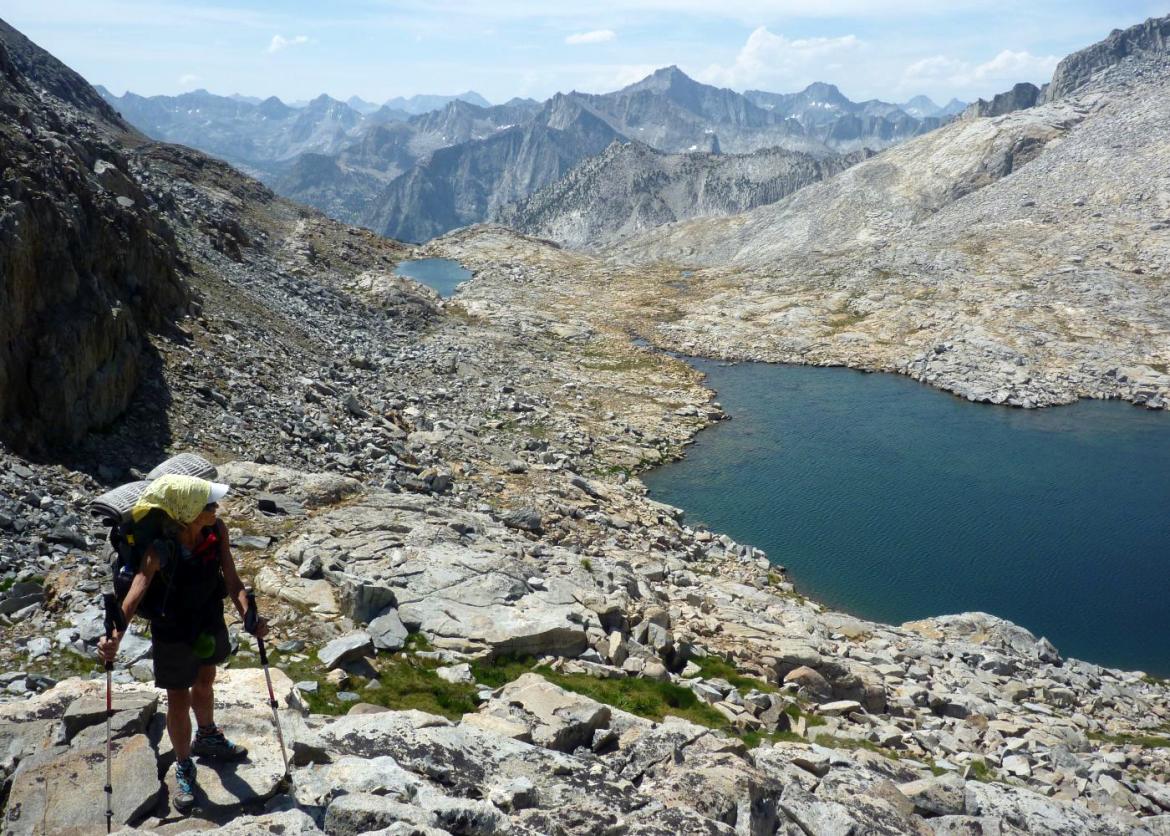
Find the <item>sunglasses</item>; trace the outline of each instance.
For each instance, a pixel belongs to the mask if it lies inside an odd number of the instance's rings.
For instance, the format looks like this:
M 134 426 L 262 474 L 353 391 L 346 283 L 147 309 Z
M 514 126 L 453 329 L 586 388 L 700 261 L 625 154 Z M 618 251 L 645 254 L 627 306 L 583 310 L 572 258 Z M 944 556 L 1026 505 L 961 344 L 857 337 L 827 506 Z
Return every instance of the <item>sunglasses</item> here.
M 204 508 L 204 512 L 215 512 L 218 508 L 218 503 L 214 502 L 206 504 Z

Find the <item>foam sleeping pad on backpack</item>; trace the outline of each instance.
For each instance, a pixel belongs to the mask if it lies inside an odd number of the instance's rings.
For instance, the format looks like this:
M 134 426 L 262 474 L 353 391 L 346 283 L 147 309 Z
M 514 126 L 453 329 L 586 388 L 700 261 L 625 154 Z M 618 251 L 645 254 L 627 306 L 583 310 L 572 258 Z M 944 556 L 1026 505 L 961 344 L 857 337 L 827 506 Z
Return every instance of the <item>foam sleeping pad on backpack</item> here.
M 151 481 L 141 480 L 122 485 L 99 496 L 89 504 L 90 513 L 95 516 L 117 520 L 128 520 L 130 512 Z
M 152 480 L 164 475 L 172 474 L 199 477 L 210 481 L 216 479 L 218 475 L 217 468 L 204 458 L 193 453 L 182 453 L 171 457 L 154 468 L 147 476 L 147 480 Z

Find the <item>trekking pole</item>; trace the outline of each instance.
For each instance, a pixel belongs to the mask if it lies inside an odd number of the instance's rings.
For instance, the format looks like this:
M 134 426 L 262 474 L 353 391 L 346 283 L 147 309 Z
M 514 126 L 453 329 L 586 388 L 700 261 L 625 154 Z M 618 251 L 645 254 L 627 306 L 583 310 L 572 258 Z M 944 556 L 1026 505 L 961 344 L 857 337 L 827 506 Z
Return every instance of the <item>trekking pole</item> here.
M 113 663 L 105 660 L 104 665 L 106 676 L 106 780 L 104 789 L 106 796 L 106 815 L 107 834 L 111 833 L 113 812 L 112 807 L 112 772 L 111 759 L 112 753 L 111 730 L 111 720 L 113 715 L 112 700 L 112 675 Z M 104 620 L 105 635 L 108 641 L 112 641 L 115 628 L 121 632 L 125 631 L 126 625 L 120 605 L 113 593 L 104 593 L 103 600 L 105 613 Z
M 281 782 L 291 781 L 291 776 L 288 759 L 278 714 L 278 702 L 275 697 L 270 674 L 264 639 L 256 635 L 259 617 L 254 590 L 247 588 L 246 595 L 248 605 L 244 621 L 245 630 L 256 637 L 260 658 L 266 681 L 269 697 L 269 701 L 273 714 L 276 731 L 281 750 L 284 767 L 284 775 Z

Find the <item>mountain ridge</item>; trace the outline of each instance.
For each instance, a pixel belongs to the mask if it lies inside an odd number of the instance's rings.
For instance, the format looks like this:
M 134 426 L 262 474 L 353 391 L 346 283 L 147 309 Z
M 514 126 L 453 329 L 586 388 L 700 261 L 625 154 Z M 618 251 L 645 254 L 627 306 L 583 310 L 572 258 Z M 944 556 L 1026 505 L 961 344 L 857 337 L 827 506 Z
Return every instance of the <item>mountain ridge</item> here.
M 198 146 L 240 165 L 287 196 L 306 201 L 347 222 L 356 223 L 394 237 L 416 240 L 489 217 L 483 213 L 524 196 L 516 192 L 516 184 L 527 183 L 535 191 L 582 160 L 577 154 L 604 149 L 586 137 L 569 138 L 563 132 L 564 147 L 553 150 L 554 135 L 545 135 L 543 162 L 527 172 L 481 171 L 472 181 L 439 183 L 443 177 L 466 177 L 450 160 L 452 155 L 505 166 L 535 157 L 494 151 L 503 146 L 492 133 L 531 121 L 546 120 L 568 100 L 605 122 L 613 134 L 671 152 L 748 152 L 773 145 L 825 157 L 865 147 L 880 149 L 937 126 L 943 117 L 914 118 L 891 103 L 871 102 L 841 107 L 837 121 L 800 106 L 789 93 L 784 116 L 757 106 L 745 95 L 699 83 L 672 65 L 611 94 L 559 93 L 542 104 L 524 99 L 490 107 L 454 98 L 440 108 L 415 116 L 386 106 L 363 114 L 336 100 L 318 98 L 304 108 L 290 108 L 272 97 L 257 107 L 231 99 L 220 105 L 203 95 L 193 98 L 112 99 L 151 135 Z M 187 125 L 184 121 L 196 102 L 205 101 L 205 110 L 238 121 L 243 139 L 234 147 L 229 123 Z M 393 152 L 384 157 L 369 152 L 390 138 L 384 130 L 374 143 L 369 138 L 390 122 L 404 122 L 417 133 L 413 138 L 397 134 Z M 464 191 L 478 195 L 456 212 L 448 195 Z M 488 149 L 467 148 L 433 157 L 438 150 L 478 141 L 490 143 Z M 333 157 L 333 164 L 325 165 L 319 155 Z M 332 112 L 331 122 L 320 115 Z

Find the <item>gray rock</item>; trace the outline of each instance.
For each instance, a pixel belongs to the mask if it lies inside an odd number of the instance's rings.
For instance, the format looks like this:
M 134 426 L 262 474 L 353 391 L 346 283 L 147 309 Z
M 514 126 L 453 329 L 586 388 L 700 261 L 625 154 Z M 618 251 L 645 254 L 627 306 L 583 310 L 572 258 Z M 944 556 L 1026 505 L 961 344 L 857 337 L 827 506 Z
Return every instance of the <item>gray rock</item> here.
M 5 819 L 5 833 L 14 836 L 48 833 L 99 833 L 105 830 L 105 743 L 99 746 L 77 749 L 48 749 L 34 754 L 22 761 L 13 779 Z M 138 735 L 115 742 L 112 762 L 114 824 L 126 824 L 135 820 L 153 807 L 161 790 L 154 751 L 145 735 Z
M 939 776 L 930 777 L 899 785 L 898 790 L 914 804 L 915 813 L 926 816 L 937 816 L 960 815 L 965 812 L 965 783 L 962 778 L 952 772 Z
M 505 515 L 502 519 L 503 524 L 510 528 L 528 532 L 536 533 L 541 531 L 542 515 L 536 508 L 526 507 L 513 510 Z
M 329 578 L 339 589 L 343 612 L 359 623 L 366 623 L 390 607 L 396 606 L 397 602 L 394 591 L 384 584 L 373 582 L 348 574 L 343 575 L 339 573 Z
M 374 644 L 369 634 L 365 632 L 355 632 L 331 641 L 318 651 L 318 657 L 328 670 L 339 668 L 348 662 L 374 655 Z
M 797 685 L 815 699 L 822 702 L 826 702 L 832 698 L 832 687 L 822 675 L 812 668 L 801 666 L 790 671 L 784 678 L 785 684 L 792 683 Z
M 369 623 L 365 631 L 371 636 L 375 649 L 393 652 L 400 650 L 404 647 L 409 633 L 400 618 L 397 609 L 388 609 Z
M 455 665 L 440 667 L 435 670 L 437 676 L 447 682 L 454 684 L 468 684 L 474 682 L 474 678 L 471 671 L 469 664 L 465 663 Z
M 326 811 L 324 826 L 329 836 L 356 836 L 400 824 L 410 825 L 416 828 L 434 828 L 438 826 L 438 817 L 432 812 L 423 810 L 414 805 L 383 796 L 360 792 L 343 794 L 331 802 Z
M 72 740 L 82 729 L 99 724 L 103 724 L 103 735 L 106 712 L 106 705 L 104 697 L 83 697 L 72 702 L 66 710 L 62 718 L 66 741 Z M 157 708 L 159 699 L 158 692 L 131 692 L 120 690 L 114 694 L 112 703 L 116 715 L 126 715 L 133 718 L 137 726 L 136 732 L 143 732 Z

